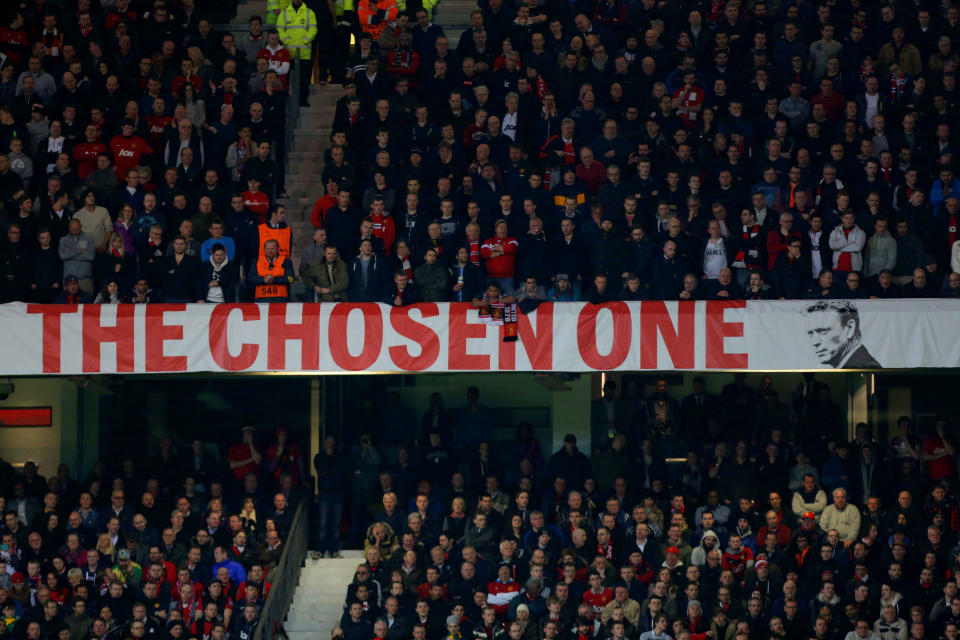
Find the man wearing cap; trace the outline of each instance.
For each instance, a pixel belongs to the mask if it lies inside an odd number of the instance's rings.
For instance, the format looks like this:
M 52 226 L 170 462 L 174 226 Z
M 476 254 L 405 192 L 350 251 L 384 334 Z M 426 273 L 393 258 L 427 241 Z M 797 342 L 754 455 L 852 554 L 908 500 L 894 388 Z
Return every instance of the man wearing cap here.
M 64 278 L 62 291 L 54 300 L 54 304 L 87 304 L 93 302 L 93 297 L 88 293 L 80 289 L 77 277 L 73 275 L 69 275 Z
M 389 54 L 387 60 L 387 72 L 396 78 L 403 78 L 408 80 L 414 89 L 417 85 L 417 75 L 420 65 L 420 54 L 412 49 L 413 37 L 410 32 L 403 32 L 398 36 L 396 47 Z
M 143 576 L 143 571 L 140 565 L 132 561 L 130 551 L 126 549 L 120 549 L 117 553 L 117 562 L 111 570 L 116 577 L 123 584 L 127 587 L 133 589 L 137 588 L 141 581 Z
M 254 442 L 255 428 L 249 424 L 243 426 L 241 430 L 241 442 L 232 445 L 228 452 L 227 457 L 233 477 L 239 483 L 248 472 L 260 476 L 260 466 L 262 462 L 262 456 Z
M 793 533 L 793 538 L 796 542 L 797 537 L 801 535 L 806 536 L 809 545 L 816 548 L 825 532 L 817 525 L 817 515 L 812 511 L 804 511 L 801 515 L 800 525 Z

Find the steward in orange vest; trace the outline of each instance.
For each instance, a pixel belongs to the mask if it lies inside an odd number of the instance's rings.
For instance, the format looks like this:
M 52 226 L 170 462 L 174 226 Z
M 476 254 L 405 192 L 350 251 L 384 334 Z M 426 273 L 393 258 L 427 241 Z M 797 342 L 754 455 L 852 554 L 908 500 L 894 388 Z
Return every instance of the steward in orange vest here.
M 259 254 L 262 258 L 264 254 L 264 247 L 267 240 L 275 240 L 279 248 L 279 255 L 281 259 L 288 258 L 291 256 L 292 246 L 292 230 L 285 221 L 285 211 L 283 206 L 278 205 L 272 211 L 267 222 L 259 225 L 258 229 L 259 241 L 258 245 L 260 248 Z
M 248 274 L 248 281 L 254 289 L 254 296 L 257 301 L 288 301 L 290 292 L 290 286 L 293 282 L 295 272 L 291 259 L 279 256 L 279 247 L 276 239 L 268 239 L 264 244 L 259 258 L 255 264 L 251 264 Z

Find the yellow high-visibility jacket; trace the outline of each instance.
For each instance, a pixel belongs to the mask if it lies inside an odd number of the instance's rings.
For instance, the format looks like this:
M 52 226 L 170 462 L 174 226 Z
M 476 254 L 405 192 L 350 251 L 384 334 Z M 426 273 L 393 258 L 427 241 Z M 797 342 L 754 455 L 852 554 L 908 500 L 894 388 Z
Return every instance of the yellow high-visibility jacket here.
M 311 60 L 311 44 L 317 33 L 317 19 L 315 13 L 302 3 L 299 8 L 294 8 L 292 4 L 281 11 L 277 24 L 280 40 L 289 51 L 293 60 Z
M 276 25 L 279 19 L 279 12 L 280 12 L 291 4 L 291 0 L 267 0 L 267 8 L 266 21 L 268 25 Z

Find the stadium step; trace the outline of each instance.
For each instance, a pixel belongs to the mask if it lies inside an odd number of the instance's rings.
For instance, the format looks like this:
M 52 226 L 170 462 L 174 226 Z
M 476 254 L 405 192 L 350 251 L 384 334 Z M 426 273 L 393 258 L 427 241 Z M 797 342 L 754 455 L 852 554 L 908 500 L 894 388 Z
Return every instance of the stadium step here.
M 265 20 L 267 8 L 267 4 L 266 0 L 249 0 L 246 2 L 238 5 L 237 14 L 233 22 L 234 25 L 247 24 L 250 17 L 256 14 Z
M 343 604 L 347 586 L 352 581 L 357 565 L 364 560 L 362 551 L 342 551 L 344 557 L 337 559 L 316 557 L 311 553 L 305 561 L 284 626 L 290 640 L 314 640 L 319 637 L 329 637 L 331 632 L 338 624 L 343 612 Z
M 312 229 L 309 218 L 314 202 L 324 193 L 321 178 L 323 166 L 323 154 L 329 147 L 337 100 L 344 95 L 340 85 L 322 85 L 314 84 L 309 87 L 309 106 L 300 108 L 295 126 L 292 144 L 287 154 L 287 173 L 286 188 L 289 198 L 279 200 L 286 208 L 288 221 L 295 230 L 294 264 L 299 264 L 299 251 L 312 242 Z M 443 0 L 439 3 L 435 22 L 443 27 L 452 47 L 456 47 L 459 36 L 469 25 L 470 13 L 477 7 L 476 0 Z M 240 6 L 234 25 L 245 24 L 247 18 L 255 12 L 265 12 L 265 0 L 252 0 Z M 298 640 L 295 636 L 297 631 L 288 628 L 292 640 Z
M 329 148 L 332 123 L 334 118 L 336 101 L 343 95 L 342 88 L 338 85 L 310 85 L 309 107 L 300 107 L 291 148 L 287 155 L 287 192 L 290 198 L 281 201 L 287 209 L 287 218 L 291 225 L 298 222 L 305 222 L 309 227 L 309 217 L 314 201 L 324 193 L 321 178 L 323 166 L 323 152 Z M 307 245 L 311 240 L 312 232 L 307 235 Z M 295 264 L 298 257 L 295 251 Z
M 448 27 L 460 24 L 467 25 L 470 21 L 470 13 L 478 7 L 476 0 L 442 0 L 439 4 L 437 8 L 436 16 L 434 21 L 442 26 L 446 32 Z

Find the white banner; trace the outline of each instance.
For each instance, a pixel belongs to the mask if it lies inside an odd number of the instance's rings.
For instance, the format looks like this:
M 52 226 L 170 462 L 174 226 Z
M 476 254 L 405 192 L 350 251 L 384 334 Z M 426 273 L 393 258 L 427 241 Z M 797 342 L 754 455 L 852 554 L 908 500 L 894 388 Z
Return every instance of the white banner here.
M 0 335 L 4 336 L 0 375 L 263 371 L 372 372 L 438 371 L 529 371 L 750 370 L 941 368 L 960 366 L 960 300 L 860 301 L 698 301 L 541 304 L 532 314 L 518 314 L 516 342 L 502 340 L 509 328 L 485 322 L 469 304 L 424 303 L 402 308 L 375 304 L 254 304 L 34 305 L 17 303 L 0 306 Z

